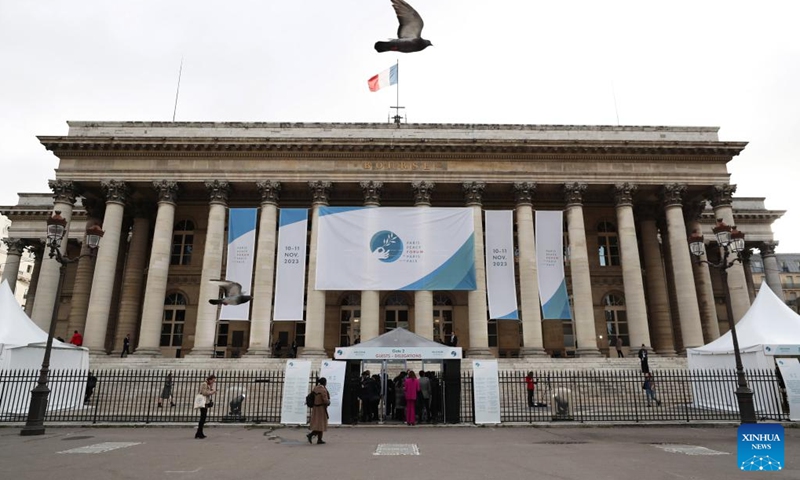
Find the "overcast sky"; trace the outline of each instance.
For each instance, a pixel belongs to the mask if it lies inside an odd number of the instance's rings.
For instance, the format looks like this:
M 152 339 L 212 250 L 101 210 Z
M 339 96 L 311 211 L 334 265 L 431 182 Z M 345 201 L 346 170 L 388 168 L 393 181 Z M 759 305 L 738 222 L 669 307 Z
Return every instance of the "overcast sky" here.
M 435 46 L 416 54 L 376 53 L 373 42 L 395 36 L 398 24 L 389 0 L 232 0 L 218 1 L 194 0 L 0 0 L 0 206 L 17 204 L 17 192 L 49 192 L 46 181 L 54 177 L 57 159 L 38 142 L 36 135 L 66 135 L 68 120 L 167 121 L 172 119 L 179 65 L 184 60 L 177 121 L 384 122 L 395 99 L 395 87 L 371 94 L 366 79 L 400 61 L 400 103 L 407 107 L 408 122 L 703 126 L 720 126 L 720 140 L 750 142 L 745 151 L 728 165 L 739 196 L 766 197 L 767 208 L 789 211 L 773 226 L 780 253 L 800 252 L 800 211 L 797 191 L 800 178 L 800 2 L 719 0 L 653 1 L 410 0 L 427 24 L 422 34 Z

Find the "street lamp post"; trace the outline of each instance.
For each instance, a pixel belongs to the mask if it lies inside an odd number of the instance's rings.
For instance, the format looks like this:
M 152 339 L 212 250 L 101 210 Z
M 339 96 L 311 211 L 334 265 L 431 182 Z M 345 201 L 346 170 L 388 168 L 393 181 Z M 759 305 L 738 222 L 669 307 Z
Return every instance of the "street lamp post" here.
M 87 256 L 94 256 L 104 232 L 97 224 L 86 229 L 86 242 L 91 252 L 71 259 L 63 256 L 60 251 L 60 246 L 66 231 L 67 221 L 60 215 L 61 211 L 56 211 L 47 221 L 47 245 L 49 249 L 49 256 L 60 263 L 59 276 L 56 293 L 56 300 L 54 305 L 46 343 L 45 351 L 37 385 L 31 392 L 31 398 L 27 420 L 25 425 L 19 433 L 24 436 L 41 435 L 45 433 L 44 420 L 50 390 L 48 386 L 48 377 L 50 366 L 50 359 L 57 318 L 60 295 L 67 265 Z
M 704 238 L 696 229 L 688 239 L 690 250 L 697 262 L 707 264 L 719 270 L 721 274 L 721 278 L 724 291 L 726 310 L 734 351 L 738 386 L 736 392 L 741 423 L 757 423 L 752 391 L 747 384 L 741 357 L 735 321 L 733 317 L 729 287 L 727 270 L 737 262 L 742 262 L 741 255 L 745 248 L 745 235 L 734 226 L 729 226 L 721 219 L 717 219 L 717 225 L 712 230 L 722 251 L 722 257 L 719 263 L 715 263 L 701 259 L 704 253 Z M 732 254 L 736 256 L 729 262 L 728 257 Z

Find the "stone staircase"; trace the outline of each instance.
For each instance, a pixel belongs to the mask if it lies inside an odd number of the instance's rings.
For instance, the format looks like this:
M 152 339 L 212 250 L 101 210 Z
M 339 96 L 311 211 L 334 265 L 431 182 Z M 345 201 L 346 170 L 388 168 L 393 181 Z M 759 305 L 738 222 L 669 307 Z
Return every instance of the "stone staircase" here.
M 289 359 L 261 357 L 223 358 L 199 358 L 195 357 L 177 358 L 167 358 L 138 356 L 134 354 L 124 358 L 102 355 L 92 355 L 89 362 L 91 370 L 133 370 L 137 371 L 156 370 L 185 371 L 260 371 L 284 370 L 286 363 Z M 531 358 L 497 358 L 500 371 L 603 371 L 640 370 L 639 358 L 567 358 L 533 357 Z M 651 371 L 664 370 L 684 370 L 688 367 L 686 357 L 661 357 L 653 355 L 648 358 Z M 431 361 L 423 363 L 418 361 L 408 361 L 406 367 L 417 371 L 421 369 L 439 371 L 439 363 Z M 364 361 L 364 368 L 376 373 L 380 371 L 380 362 Z M 389 373 L 397 375 L 404 367 L 404 363 L 389 363 Z M 471 370 L 471 358 L 464 358 L 462 362 L 462 371 Z M 317 369 L 321 359 L 312 359 L 312 370 Z

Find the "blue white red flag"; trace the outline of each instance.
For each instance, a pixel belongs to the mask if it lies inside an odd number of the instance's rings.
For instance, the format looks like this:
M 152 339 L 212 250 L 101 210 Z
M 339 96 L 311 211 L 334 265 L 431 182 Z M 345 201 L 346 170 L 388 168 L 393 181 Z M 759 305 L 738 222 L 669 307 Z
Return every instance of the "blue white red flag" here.
M 396 64 L 388 69 L 372 77 L 368 80 L 368 84 L 370 91 L 375 92 L 382 88 L 397 84 L 398 82 L 398 65 Z

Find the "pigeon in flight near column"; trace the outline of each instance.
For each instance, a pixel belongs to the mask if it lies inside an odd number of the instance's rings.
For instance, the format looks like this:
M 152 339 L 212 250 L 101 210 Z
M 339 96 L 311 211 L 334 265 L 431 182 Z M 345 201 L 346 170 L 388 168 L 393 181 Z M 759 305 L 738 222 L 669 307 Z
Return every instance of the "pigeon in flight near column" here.
M 249 295 L 243 295 L 241 291 L 242 289 L 241 284 L 231 281 L 223 280 L 212 280 L 209 282 L 215 284 L 224 290 L 223 296 L 219 298 L 209 300 L 209 303 L 213 305 L 237 305 L 248 302 L 253 298 Z
M 375 49 L 379 52 L 394 51 L 408 53 L 420 51 L 433 44 L 428 40 L 421 38 L 421 34 L 424 24 L 422 19 L 415 9 L 403 0 L 390 0 L 395 11 L 399 21 L 398 38 L 387 41 L 379 41 L 375 43 Z

